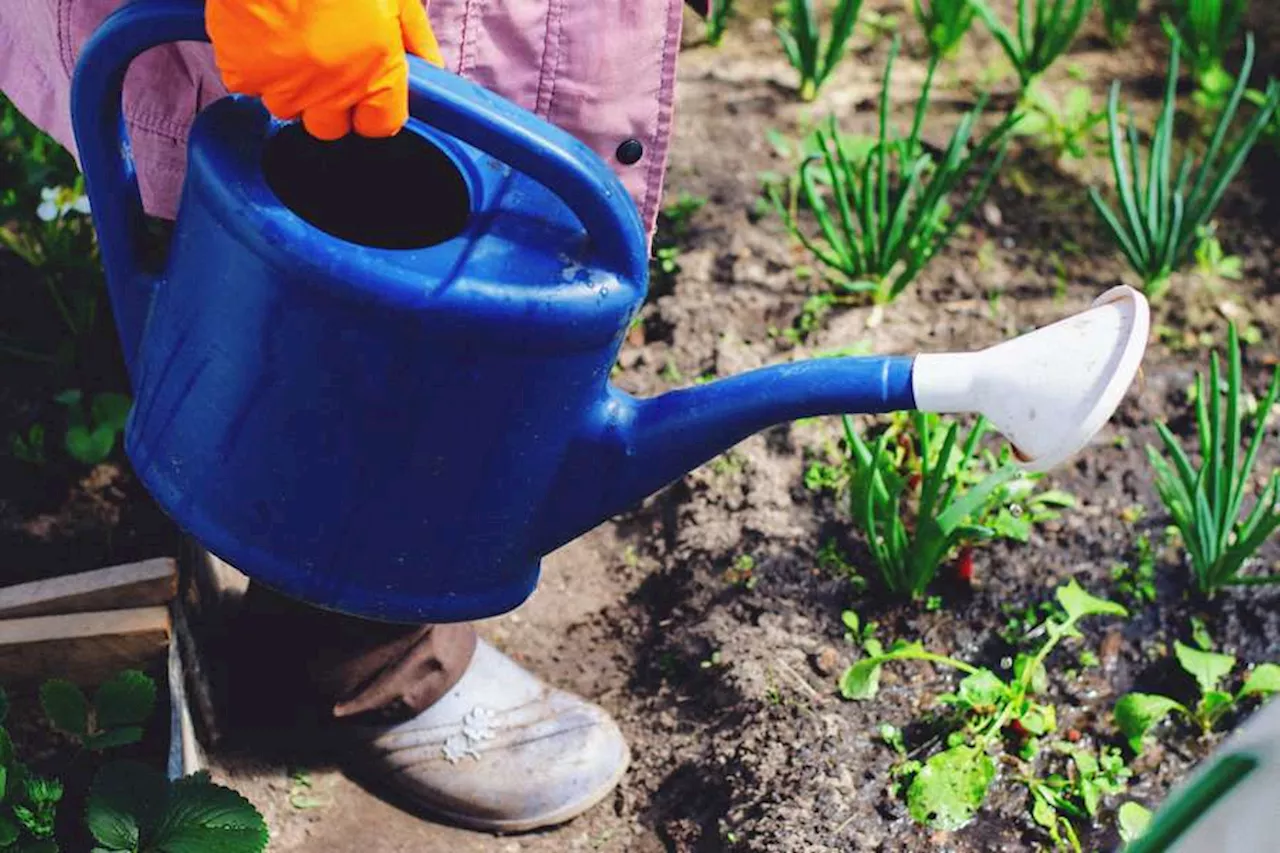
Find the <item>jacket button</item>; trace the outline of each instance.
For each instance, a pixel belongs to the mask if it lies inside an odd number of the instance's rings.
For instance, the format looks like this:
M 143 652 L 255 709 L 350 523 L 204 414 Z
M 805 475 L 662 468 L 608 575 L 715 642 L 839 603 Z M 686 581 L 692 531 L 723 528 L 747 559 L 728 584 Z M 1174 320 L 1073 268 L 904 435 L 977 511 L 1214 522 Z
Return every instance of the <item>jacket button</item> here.
M 632 165 L 638 162 L 642 157 L 644 153 L 644 149 L 643 144 L 638 140 L 633 138 L 625 141 L 618 146 L 616 153 L 616 157 L 618 161 L 625 165 Z

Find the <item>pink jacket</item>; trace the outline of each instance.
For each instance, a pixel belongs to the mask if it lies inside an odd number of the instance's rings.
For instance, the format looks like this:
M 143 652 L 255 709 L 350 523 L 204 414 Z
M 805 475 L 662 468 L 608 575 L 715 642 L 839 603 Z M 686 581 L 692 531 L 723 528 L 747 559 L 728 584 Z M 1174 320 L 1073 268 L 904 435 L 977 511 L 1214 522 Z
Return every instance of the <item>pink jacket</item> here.
M 430 0 L 429 13 L 449 68 L 495 91 L 577 136 L 616 168 L 651 230 L 658 210 L 673 116 L 674 82 L 682 19 L 683 0 Z M 190 121 L 199 110 L 225 94 L 208 44 L 177 44 L 154 50 L 136 60 L 126 80 L 125 108 L 145 206 L 151 215 L 174 218 L 185 165 L 185 138 Z M 98 24 L 122 0 L 0 0 L 0 88 L 27 117 L 75 153 L 69 114 L 69 83 L 80 48 Z

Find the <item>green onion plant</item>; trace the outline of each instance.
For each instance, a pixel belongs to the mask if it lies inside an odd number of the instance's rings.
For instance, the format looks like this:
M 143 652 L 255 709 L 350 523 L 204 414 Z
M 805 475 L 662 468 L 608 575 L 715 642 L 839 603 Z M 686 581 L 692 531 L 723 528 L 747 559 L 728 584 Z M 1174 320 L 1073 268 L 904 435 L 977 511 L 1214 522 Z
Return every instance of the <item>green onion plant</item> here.
M 913 8 L 915 16 L 925 31 L 933 55 L 943 58 L 947 58 L 953 55 L 969 29 L 975 15 L 975 10 L 968 0 L 913 0 Z
M 786 25 L 776 29 L 789 62 L 800 75 L 800 98 L 805 101 L 812 101 L 844 56 L 858 19 L 863 0 L 837 0 L 832 15 L 830 31 L 824 40 L 814 0 L 787 0 Z
M 1164 422 L 1156 425 L 1165 453 L 1149 445 L 1146 449 L 1160 497 L 1180 533 L 1189 558 L 1197 589 L 1208 596 L 1223 586 L 1280 583 L 1280 576 L 1243 576 L 1244 564 L 1280 525 L 1280 470 L 1273 470 L 1247 514 L 1244 503 L 1270 411 L 1280 392 L 1280 367 L 1274 371 L 1268 391 L 1250 418 L 1246 418 L 1239 344 L 1235 324 L 1229 324 L 1226 386 L 1222 388 L 1218 353 L 1211 354 L 1208 382 L 1198 373 L 1195 382 L 1195 409 L 1199 456 L 1198 468 Z M 1243 445 L 1245 420 L 1251 420 L 1252 437 L 1246 449 Z
M 705 27 L 707 40 L 710 45 L 717 46 L 721 44 L 730 19 L 734 13 L 734 0 L 710 0 Z
M 769 195 L 787 227 L 822 264 L 844 277 L 841 288 L 849 293 L 870 293 L 877 304 L 889 303 L 909 285 L 983 199 L 1004 159 L 1009 132 L 1022 115 L 1012 113 L 982 138 L 973 143 L 974 127 L 985 105 L 985 98 L 961 119 L 946 148 L 936 155 L 920 139 L 938 61 L 931 60 L 909 134 L 901 140 L 890 129 L 889 98 L 894 63 L 901 44 L 897 37 L 891 47 L 880 98 L 878 136 L 858 163 L 851 160 L 834 116 L 816 135 L 820 154 L 806 159 L 799 169 L 798 179 L 789 183 L 790 199 L 785 201 L 777 183 L 770 184 Z M 949 198 L 980 161 L 995 154 L 957 211 L 950 208 Z M 796 209 L 801 201 L 814 214 L 819 234 L 811 237 L 799 224 Z
M 1193 253 L 1202 227 L 1207 225 L 1235 175 L 1239 172 L 1259 135 L 1280 104 L 1280 83 L 1270 82 L 1260 108 L 1229 147 L 1226 140 L 1246 88 L 1254 57 L 1253 36 L 1247 38 L 1244 66 L 1219 117 L 1217 126 L 1197 169 L 1190 151 L 1185 152 L 1175 173 L 1173 165 L 1175 105 L 1178 74 L 1178 38 L 1176 33 L 1161 113 L 1146 155 L 1145 178 L 1137 130 L 1130 116 L 1126 133 L 1121 131 L 1118 113 L 1119 82 L 1113 84 L 1108 105 L 1109 133 L 1112 165 L 1121 209 L 1117 214 L 1094 187 L 1089 191 L 1092 202 L 1150 297 L 1156 299 L 1166 291 L 1171 275 L 1187 263 Z
M 1225 69 L 1226 54 L 1235 45 L 1245 14 L 1248 0 L 1172 0 L 1172 18 L 1165 18 L 1165 28 L 1171 35 L 1176 31 L 1180 41 L 1181 50 L 1190 63 L 1193 77 L 1203 91 L 1221 95 L 1230 89 L 1233 79 Z
M 1016 31 L 1012 31 L 1004 25 L 985 0 L 970 0 L 977 13 L 984 21 L 1014 67 L 1019 78 L 1021 92 L 1025 94 L 1035 82 L 1071 46 L 1094 0 L 1018 0 Z

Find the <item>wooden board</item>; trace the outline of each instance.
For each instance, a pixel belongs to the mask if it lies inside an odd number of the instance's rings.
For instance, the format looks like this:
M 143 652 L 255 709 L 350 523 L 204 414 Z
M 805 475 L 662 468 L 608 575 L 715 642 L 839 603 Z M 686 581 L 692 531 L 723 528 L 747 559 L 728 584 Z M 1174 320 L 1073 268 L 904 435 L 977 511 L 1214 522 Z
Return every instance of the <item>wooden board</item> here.
M 0 684 L 59 677 L 81 684 L 97 684 L 124 669 L 142 667 L 166 657 L 171 631 L 170 613 L 165 605 L 133 609 L 0 620 Z
M 155 559 L 0 588 L 0 619 L 137 608 L 167 604 L 177 594 L 178 576 L 176 562 L 169 558 Z

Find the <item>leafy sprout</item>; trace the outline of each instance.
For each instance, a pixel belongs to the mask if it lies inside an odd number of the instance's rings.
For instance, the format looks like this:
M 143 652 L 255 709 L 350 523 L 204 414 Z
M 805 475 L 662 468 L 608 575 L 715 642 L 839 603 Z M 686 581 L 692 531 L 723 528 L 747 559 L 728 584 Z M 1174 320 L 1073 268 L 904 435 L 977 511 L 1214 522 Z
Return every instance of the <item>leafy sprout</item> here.
M 1021 92 L 1025 94 L 1052 64 L 1069 49 L 1094 0 L 1018 0 L 1016 28 L 1010 31 L 984 0 L 969 0 L 1003 50 L 1018 75 Z
M 1234 656 L 1200 649 L 1175 641 L 1175 656 L 1181 667 L 1196 682 L 1198 701 L 1190 707 L 1166 695 L 1135 692 L 1127 694 L 1118 701 L 1114 710 L 1114 720 L 1135 754 L 1141 754 L 1152 729 L 1171 714 L 1176 714 L 1197 726 L 1204 735 L 1211 732 L 1226 714 L 1237 708 L 1245 699 L 1251 697 L 1266 698 L 1280 691 L 1280 667 L 1272 663 L 1263 663 L 1254 668 L 1245 679 L 1238 691 L 1232 693 L 1222 689 L 1222 682 L 1235 668 L 1237 661 Z
M 1211 353 L 1208 381 L 1198 372 L 1194 386 L 1199 458 L 1197 467 L 1164 422 L 1156 425 L 1165 453 L 1148 445 L 1146 454 L 1155 472 L 1157 490 L 1184 541 L 1198 590 L 1207 595 L 1224 586 L 1280 582 L 1280 576 L 1242 576 L 1244 564 L 1280 524 L 1280 470 L 1273 470 L 1249 513 L 1244 513 L 1244 500 L 1265 431 L 1266 419 L 1280 392 L 1280 367 L 1273 371 L 1271 383 L 1251 422 L 1252 437 L 1246 449 L 1243 445 L 1245 420 L 1240 349 L 1234 322 L 1228 328 L 1226 386 L 1222 387 L 1218 353 Z
M 1119 81 L 1113 85 L 1108 102 L 1109 134 L 1112 166 L 1121 208 L 1118 215 L 1095 188 L 1090 188 L 1090 199 L 1150 297 L 1157 298 L 1167 289 L 1170 276 L 1188 262 L 1203 226 L 1208 223 L 1234 177 L 1240 170 L 1259 135 L 1280 104 L 1280 83 L 1270 82 L 1264 102 L 1230 147 L 1226 146 L 1227 136 L 1246 88 L 1254 59 L 1253 35 L 1248 36 L 1244 65 L 1197 169 L 1191 151 L 1185 152 L 1175 173 L 1173 163 L 1175 103 L 1178 73 L 1178 36 L 1174 34 L 1175 49 L 1169 65 L 1163 105 L 1145 161 L 1145 177 L 1137 130 L 1130 117 L 1126 134 L 1121 130 L 1119 118 Z
M 894 62 L 900 50 L 900 38 L 895 38 L 890 51 L 879 101 L 879 134 L 860 162 L 850 157 L 834 115 L 816 137 L 820 154 L 806 159 L 799 169 L 799 179 L 792 183 L 789 203 L 783 200 L 776 182 L 769 187 L 770 197 L 789 231 L 824 265 L 844 277 L 840 287 L 848 293 L 870 293 L 878 304 L 888 303 L 898 296 L 941 249 L 982 200 L 1003 163 L 1009 130 L 1021 119 L 1020 113 L 1008 116 L 983 138 L 973 142 L 974 127 L 987 98 L 961 119 L 944 151 L 934 156 L 920 137 L 939 60 L 931 60 L 908 135 L 900 140 L 890 127 L 889 100 Z M 981 160 L 995 155 L 957 212 L 950 207 L 950 196 Z M 811 237 L 799 224 L 795 208 L 802 199 L 818 225 L 818 236 Z
M 787 58 L 800 77 L 800 98 L 805 101 L 812 101 L 844 56 L 850 39 L 855 29 L 863 0 L 837 0 L 831 18 L 830 30 L 825 39 L 819 23 L 814 0 L 787 0 L 786 24 L 777 30 Z
M 848 668 L 840 679 L 840 690 L 845 699 L 868 700 L 877 694 L 882 666 L 895 661 L 915 660 L 948 667 L 964 674 L 954 694 L 939 697 L 940 702 L 957 710 L 963 727 L 947 738 L 947 747 L 920 764 L 907 790 L 908 811 L 918 821 L 943 830 L 956 830 L 967 824 L 981 807 L 995 778 L 996 763 L 991 752 L 1011 734 L 1022 741 L 1019 757 L 1033 757 L 1038 741 L 1053 734 L 1057 727 L 1055 707 L 1038 700 L 1047 689 L 1046 659 L 1062 641 L 1081 637 L 1078 624 L 1088 616 L 1127 616 L 1127 611 L 1118 604 L 1090 595 L 1073 580 L 1055 591 L 1057 605 L 1036 632 L 1046 639 L 1031 654 L 1019 654 L 1013 665 L 1012 677 L 1005 680 L 990 670 L 926 650 L 919 642 L 896 641 L 887 649 L 863 643 L 868 655 Z M 1076 788 L 1087 813 L 1089 798 L 1104 793 L 1099 773 L 1108 774 L 1116 785 L 1123 774 L 1112 759 L 1107 757 L 1105 768 L 1095 759 L 1092 776 L 1096 788 L 1091 792 Z M 1070 793 L 1051 779 L 1041 782 L 1040 793 L 1045 796 L 1054 795 L 1052 805 L 1066 809 L 1071 803 Z

